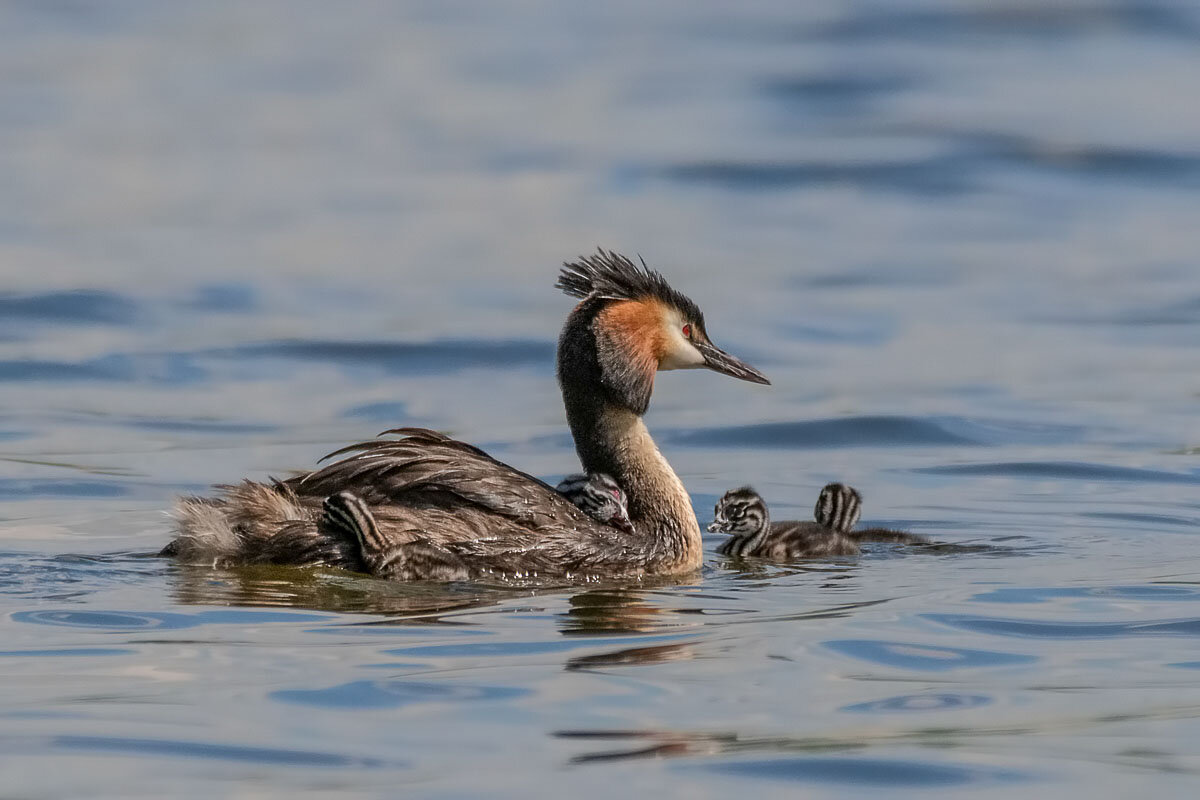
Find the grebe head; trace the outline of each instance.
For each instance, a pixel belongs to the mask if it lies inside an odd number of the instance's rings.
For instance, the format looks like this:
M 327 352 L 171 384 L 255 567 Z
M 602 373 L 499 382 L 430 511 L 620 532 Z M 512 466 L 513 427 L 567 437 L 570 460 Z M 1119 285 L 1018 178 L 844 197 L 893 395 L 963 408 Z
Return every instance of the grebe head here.
M 830 483 L 823 488 L 818 498 L 814 512 L 814 518 L 817 523 L 840 533 L 848 533 L 858 521 L 861 513 L 861 494 L 855 489 L 840 483 Z
M 762 532 L 769 524 L 769 517 L 764 499 L 752 488 L 748 486 L 726 492 L 716 505 L 714 512 L 714 520 L 708 527 L 709 532 L 729 533 L 736 538 L 750 538 Z
M 566 477 L 557 485 L 556 490 L 571 502 L 594 519 L 629 533 L 635 532 L 628 515 L 626 494 L 613 478 L 603 473 L 578 473 Z
M 672 288 L 660 274 L 643 263 L 639 266 L 624 256 L 600 249 L 598 253 L 564 265 L 556 286 L 567 294 L 582 300 L 571 317 L 584 316 L 593 337 L 598 380 L 623 404 L 641 415 L 648 405 L 655 374 L 658 370 L 705 368 L 753 383 L 770 384 L 764 374 L 714 345 L 706 333 L 703 313 L 692 300 Z M 560 359 L 579 356 L 568 348 L 567 332 L 575 332 L 570 319 L 560 346 Z

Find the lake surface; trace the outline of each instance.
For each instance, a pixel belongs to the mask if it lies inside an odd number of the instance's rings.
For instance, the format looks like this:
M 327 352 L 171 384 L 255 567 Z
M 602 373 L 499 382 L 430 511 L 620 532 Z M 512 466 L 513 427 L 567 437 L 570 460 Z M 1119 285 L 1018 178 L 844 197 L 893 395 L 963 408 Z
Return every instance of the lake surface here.
M 1200 132 L 1200 13 L 1193 4 L 1118 2 L 387 3 L 26 2 L 0 7 L 0 769 L 7 797 L 477 797 L 734 796 L 1194 796 L 1200 764 Z M 662 374 L 647 421 L 707 520 L 723 489 L 752 482 L 782 517 L 807 517 L 821 484 L 838 478 L 861 488 L 868 522 L 912 529 L 958 547 L 913 552 L 879 545 L 858 557 L 781 566 L 732 564 L 710 552 L 703 574 L 676 581 L 517 590 L 492 586 L 404 586 L 333 571 L 184 569 L 150 556 L 168 540 L 171 499 L 218 482 L 304 469 L 333 448 L 399 425 L 434 426 L 549 480 L 577 468 L 553 376 L 554 341 L 571 301 L 552 289 L 558 264 L 599 245 L 643 256 L 704 307 L 713 340 L 770 374 L 772 388 L 699 373 Z

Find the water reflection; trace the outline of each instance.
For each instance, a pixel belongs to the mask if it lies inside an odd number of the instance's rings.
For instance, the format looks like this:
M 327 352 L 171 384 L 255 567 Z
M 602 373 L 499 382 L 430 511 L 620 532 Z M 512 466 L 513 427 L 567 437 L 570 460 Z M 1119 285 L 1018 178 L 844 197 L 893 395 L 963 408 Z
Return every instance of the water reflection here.
M 340 571 L 268 566 L 259 566 L 217 569 L 181 565 L 172 567 L 170 577 L 171 591 L 176 602 L 188 605 L 223 605 L 292 607 L 353 614 L 379 614 L 428 618 L 441 614 L 492 605 L 521 593 L 473 585 L 406 584 L 386 581 Z
M 673 731 L 567 731 L 554 733 L 560 739 L 595 742 L 630 742 L 627 748 L 609 748 L 571 757 L 571 764 L 591 764 L 652 758 L 699 758 L 688 768 L 737 774 L 758 779 L 878 786 L 943 786 L 985 782 L 1027 780 L 1033 775 L 1021 770 L 947 763 L 927 757 L 915 761 L 849 755 L 876 745 L 893 744 L 902 739 L 933 740 L 937 734 L 913 733 L 903 737 L 882 737 L 868 733 L 843 738 L 823 737 L 760 737 L 726 733 L 708 733 Z M 768 754 L 770 759 L 752 759 L 745 756 Z
M 543 596 L 566 598 L 569 608 L 560 618 L 560 629 L 564 635 L 643 633 L 683 625 L 679 618 L 687 609 L 672 609 L 647 599 L 648 591 L 678 585 L 677 578 L 641 579 L 632 585 L 618 580 L 605 587 L 580 591 L 577 586 L 559 581 L 516 580 L 499 583 L 406 583 L 389 581 L 340 570 L 300 568 L 265 565 L 214 569 L 161 562 L 167 570 L 173 596 L 178 603 L 194 605 L 278 606 L 334 612 L 420 618 L 422 622 L 435 622 L 440 615 L 494 606 L 521 598 Z
M 566 669 L 579 671 L 596 670 L 607 667 L 658 664 L 676 661 L 687 661 L 696 658 L 695 642 L 673 644 L 653 645 L 618 649 L 608 652 L 573 657 L 567 660 Z
M 636 589 L 618 588 L 603 590 L 591 590 L 574 594 L 569 599 L 569 608 L 559 620 L 559 628 L 566 635 L 612 634 L 625 634 L 650 632 L 671 624 L 670 611 L 646 599 L 646 589 L 640 587 Z M 659 585 L 668 585 L 663 581 L 658 581 Z

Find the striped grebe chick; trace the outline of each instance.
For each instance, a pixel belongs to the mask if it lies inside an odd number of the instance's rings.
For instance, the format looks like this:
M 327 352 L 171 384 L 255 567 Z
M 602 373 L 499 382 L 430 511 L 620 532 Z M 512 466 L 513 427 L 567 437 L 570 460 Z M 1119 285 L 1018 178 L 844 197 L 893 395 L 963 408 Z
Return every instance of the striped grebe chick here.
M 626 494 L 611 476 L 601 473 L 577 473 L 566 477 L 556 486 L 556 490 L 593 519 L 604 524 L 632 533 L 633 527 L 628 515 Z
M 907 532 L 879 527 L 872 527 L 859 530 L 852 530 L 860 519 L 862 500 L 862 496 L 857 489 L 838 483 L 832 483 L 825 486 L 819 496 L 814 513 L 816 522 L 830 527 L 848 536 L 858 543 L 867 542 L 877 542 L 901 544 L 929 544 L 930 540 L 925 537 Z
M 677 574 L 696 570 L 702 563 L 702 540 L 687 490 L 655 444 L 642 419 L 649 405 L 658 370 L 704 368 L 755 383 L 770 383 L 760 372 L 715 346 L 707 335 L 702 310 L 655 271 L 604 250 L 563 266 L 556 286 L 579 301 L 568 316 L 558 341 L 557 374 L 569 425 L 584 472 L 609 474 L 626 493 L 632 533 L 599 523 L 540 480 L 500 462 L 475 447 L 427 429 L 401 428 L 334 452 L 331 464 L 283 481 L 248 481 L 219 487 L 216 496 L 181 498 L 175 510 L 178 535 L 162 552 L 190 563 L 327 565 L 381 572 L 363 561 L 358 546 L 326 529 L 323 500 L 347 491 L 369 511 L 381 552 L 388 551 L 390 578 L 447 580 L 448 571 L 458 576 L 628 576 Z
M 465 581 L 477 576 L 477 572 L 458 554 L 428 541 L 404 543 L 398 543 L 382 533 L 371 509 L 360 497 L 345 490 L 323 500 L 322 514 L 317 523 L 319 532 L 348 548 L 353 555 L 352 568 L 360 569 L 378 577 L 397 580 Z
M 842 530 L 830 527 L 829 523 L 844 524 L 848 518 L 850 526 L 857 518 L 857 511 L 847 512 L 852 506 L 856 509 L 854 490 L 839 484 L 831 484 L 823 490 L 817 505 L 818 521 L 792 521 L 772 523 L 766 502 L 751 486 L 728 491 L 715 506 L 714 520 L 708 527 L 709 531 L 730 534 L 730 538 L 717 547 L 720 554 L 737 557 L 750 556 L 780 561 L 817 557 L 855 555 L 861 552 L 858 544 Z
M 831 529 L 841 534 L 852 535 L 852 529 L 860 519 L 862 500 L 861 495 L 855 488 L 839 483 L 829 483 L 821 489 L 814 510 L 814 520 L 817 524 Z

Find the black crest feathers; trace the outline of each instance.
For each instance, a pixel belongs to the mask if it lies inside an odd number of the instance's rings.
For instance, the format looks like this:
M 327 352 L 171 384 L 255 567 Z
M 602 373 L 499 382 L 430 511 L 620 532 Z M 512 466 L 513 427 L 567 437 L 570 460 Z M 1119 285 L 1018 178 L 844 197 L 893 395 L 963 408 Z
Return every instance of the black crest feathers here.
M 556 284 L 566 295 L 582 299 L 633 300 L 655 298 L 676 308 L 689 320 L 702 325 L 702 313 L 696 304 L 683 294 L 673 289 L 662 275 L 646 266 L 645 262 L 639 258 L 640 266 L 621 254 L 599 248 L 596 254 L 579 257 L 576 261 L 564 263 Z

